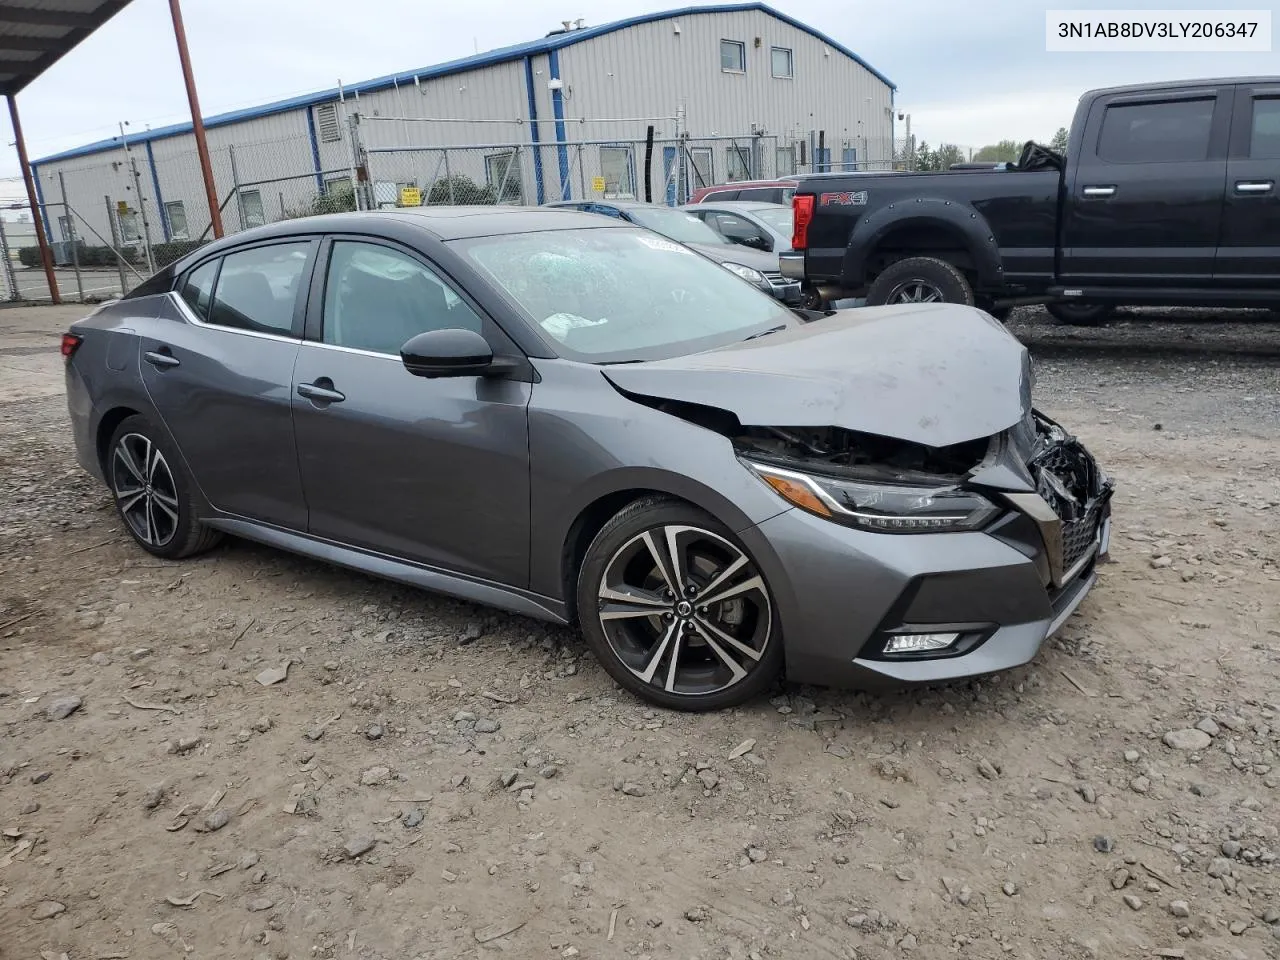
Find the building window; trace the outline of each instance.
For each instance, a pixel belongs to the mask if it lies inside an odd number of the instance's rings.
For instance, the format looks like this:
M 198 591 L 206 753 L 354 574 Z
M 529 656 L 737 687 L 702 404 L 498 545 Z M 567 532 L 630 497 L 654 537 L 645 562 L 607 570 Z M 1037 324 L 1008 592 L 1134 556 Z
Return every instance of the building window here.
M 127 244 L 137 243 L 143 238 L 140 230 L 137 212 L 132 210 L 119 212 L 118 217 L 119 229 L 122 243 Z
M 338 117 L 336 104 L 331 103 L 321 105 L 316 108 L 315 117 L 321 142 L 335 142 L 341 140 L 341 128 Z
M 796 171 L 796 158 L 794 146 L 787 146 L 776 148 L 776 175 L 781 176 L 793 175 Z
M 265 212 L 259 190 L 247 190 L 240 193 L 240 204 L 242 228 L 246 229 L 266 224 Z
M 733 142 L 727 149 L 726 161 L 727 181 L 732 182 L 751 179 L 751 153 L 748 147 Z
M 633 174 L 632 151 L 631 146 L 601 146 L 600 151 L 600 167 L 605 184 L 604 199 L 635 199 L 635 191 Z
M 721 71 L 726 72 L 745 73 L 746 65 L 745 43 L 737 41 L 720 40 L 720 51 Z
M 74 227 L 73 221 L 71 215 L 64 215 L 58 217 L 59 230 L 64 242 L 71 242 L 75 240 Z
M 688 152 L 691 166 L 690 176 L 693 190 L 714 185 L 713 149 L 709 148 L 693 148 Z
M 793 78 L 793 54 L 791 49 L 778 47 L 771 47 L 771 57 L 772 77 L 777 78 Z
M 325 196 L 336 196 L 346 193 L 352 193 L 351 181 L 349 177 L 339 177 L 331 179 L 325 181 L 324 192 Z
M 165 202 L 165 213 L 169 227 L 170 240 L 184 240 L 189 239 L 189 230 L 183 201 Z
M 519 153 L 514 151 L 500 153 L 485 156 L 485 166 L 487 182 L 494 192 L 495 203 L 507 203 L 520 204 L 524 203 L 522 173 Z

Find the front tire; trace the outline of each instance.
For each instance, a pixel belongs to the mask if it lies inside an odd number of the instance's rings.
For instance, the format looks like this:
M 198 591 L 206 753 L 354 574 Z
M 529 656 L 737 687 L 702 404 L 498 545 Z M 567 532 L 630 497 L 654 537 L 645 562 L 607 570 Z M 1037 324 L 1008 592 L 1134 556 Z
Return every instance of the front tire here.
M 577 611 L 584 638 L 611 677 L 630 692 L 659 706 L 689 711 L 717 710 L 743 703 L 764 691 L 781 673 L 784 656 L 778 617 L 769 588 L 753 559 L 724 525 L 693 505 L 661 497 L 649 497 L 626 506 L 601 529 L 588 548 L 578 576 Z
M 911 257 L 892 263 L 877 276 L 868 289 L 866 299 L 867 306 L 919 303 L 950 303 L 975 306 L 975 294 L 965 275 L 948 262 L 930 257 Z
M 1048 303 L 1045 308 L 1057 322 L 1064 325 L 1085 326 L 1095 326 L 1104 322 L 1114 311 L 1114 306 L 1107 304 L 1087 304 L 1065 303 Z
M 197 518 L 191 495 L 191 484 L 175 451 L 161 432 L 144 416 L 134 415 L 125 419 L 113 433 L 108 447 L 105 474 L 120 518 L 136 543 L 152 555 L 166 559 L 179 559 L 208 550 L 222 538 L 220 533 L 205 526 Z

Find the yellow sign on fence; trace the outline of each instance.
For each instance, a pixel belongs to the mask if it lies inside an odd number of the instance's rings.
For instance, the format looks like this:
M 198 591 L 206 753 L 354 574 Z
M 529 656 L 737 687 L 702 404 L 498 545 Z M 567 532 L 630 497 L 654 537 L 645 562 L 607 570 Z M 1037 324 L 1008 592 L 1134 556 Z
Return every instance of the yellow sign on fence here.
M 604 177 L 600 176 L 597 176 L 592 178 L 592 188 L 594 192 L 604 193 L 606 187 L 606 181 Z
M 421 192 L 419 188 L 415 187 L 401 187 L 399 197 L 399 206 L 421 206 Z

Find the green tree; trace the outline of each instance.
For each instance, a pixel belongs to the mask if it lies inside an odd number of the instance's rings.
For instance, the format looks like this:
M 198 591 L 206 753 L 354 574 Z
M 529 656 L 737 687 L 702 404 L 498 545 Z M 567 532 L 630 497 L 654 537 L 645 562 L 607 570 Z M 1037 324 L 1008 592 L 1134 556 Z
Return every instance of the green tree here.
M 984 146 L 973 156 L 974 161 L 993 162 L 1016 162 L 1021 154 L 1021 146 L 1017 141 L 1006 139 L 997 143 Z
M 1068 144 L 1069 130 L 1065 127 L 1060 127 L 1055 133 L 1049 144 L 1050 149 L 1062 155 L 1066 154 Z
M 954 144 L 941 144 L 936 153 L 936 165 L 933 169 L 945 170 L 954 164 L 964 162 L 966 157 L 960 147 Z
M 920 141 L 916 148 L 914 160 L 914 169 L 918 171 L 929 171 L 937 169 L 935 153 L 925 141 Z

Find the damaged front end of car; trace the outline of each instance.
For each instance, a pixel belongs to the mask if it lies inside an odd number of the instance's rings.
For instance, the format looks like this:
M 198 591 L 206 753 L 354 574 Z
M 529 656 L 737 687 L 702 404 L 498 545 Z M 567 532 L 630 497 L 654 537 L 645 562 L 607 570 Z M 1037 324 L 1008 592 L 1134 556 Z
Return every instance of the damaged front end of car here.
M 1016 549 L 1032 562 L 1055 613 L 1055 631 L 1091 583 L 1093 566 L 1107 556 L 1110 532 L 1110 505 L 1114 484 L 1083 445 L 1056 422 L 1033 409 L 1016 426 L 992 436 L 938 448 L 839 428 L 745 426 L 730 438 L 740 461 L 791 505 L 828 520 L 865 531 L 886 534 L 984 533 Z M 948 630 L 921 642 L 909 655 L 928 655 L 945 633 L 954 642 L 956 631 Z

